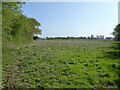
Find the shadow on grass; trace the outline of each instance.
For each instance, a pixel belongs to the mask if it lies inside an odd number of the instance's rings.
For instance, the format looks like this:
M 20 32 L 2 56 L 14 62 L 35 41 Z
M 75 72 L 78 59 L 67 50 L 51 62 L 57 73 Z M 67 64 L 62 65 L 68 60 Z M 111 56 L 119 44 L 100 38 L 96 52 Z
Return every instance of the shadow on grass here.
M 118 60 L 118 64 L 119 66 L 117 68 L 114 68 L 116 66 L 114 65 L 111 66 L 113 67 L 115 71 L 115 74 L 116 72 L 119 77 L 117 80 L 115 80 L 116 83 L 119 89 L 120 89 L 120 67 L 119 63 L 120 65 L 120 60 L 119 62 L 120 58 L 120 42 L 117 43 L 114 43 L 112 47 L 110 47 L 108 48 L 114 50 L 112 51 L 106 51 L 103 57 L 101 58 L 105 58 L 105 57 L 109 58 L 113 60 Z M 117 70 L 115 70 L 115 69 L 116 69 Z
M 115 47 L 112 47 L 116 50 L 118 50 L 118 52 L 114 52 L 114 56 L 116 53 L 116 59 L 118 59 L 120 59 L 120 43 L 114 43 L 116 44 Z M 119 60 L 118 61 L 118 65 L 119 65 L 117 69 L 119 69 L 116 71 L 119 71 L 115 73 L 117 73 L 119 77 L 117 81 L 118 88 L 120 89 L 120 64 L 119 66 L 120 62 Z
M 114 47 L 114 49 L 119 50 L 117 54 L 116 58 L 120 60 L 120 43 L 115 43 L 117 47 Z M 118 83 L 118 87 L 120 90 L 120 64 L 119 66 L 120 62 L 119 60 L 118 61 L 118 65 L 119 65 L 117 69 L 118 69 L 118 72 L 117 73 L 119 77 L 117 81 Z
M 113 51 L 109 52 L 106 52 L 105 58 L 106 57 L 107 57 L 114 60 L 120 59 L 120 51 Z

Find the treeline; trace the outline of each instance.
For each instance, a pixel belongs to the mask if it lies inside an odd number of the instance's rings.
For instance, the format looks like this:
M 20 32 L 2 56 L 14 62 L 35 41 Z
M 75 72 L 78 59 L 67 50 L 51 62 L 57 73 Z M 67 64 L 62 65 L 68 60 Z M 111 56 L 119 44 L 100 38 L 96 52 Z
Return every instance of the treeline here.
M 33 38 L 34 40 L 41 39 L 54 40 L 55 39 L 106 39 L 113 40 L 113 38 L 112 37 L 108 37 L 104 38 L 104 36 L 102 35 L 97 35 L 95 38 L 92 34 L 90 38 L 90 36 L 86 37 L 81 37 L 83 36 L 79 37 L 68 37 L 70 36 L 66 37 L 51 37 L 41 38 L 37 36 L 34 36 Z
M 26 3 L 24 2 L 2 2 L 2 35 L 3 43 L 10 42 L 8 41 L 13 42 L 23 42 L 23 43 L 27 42 L 31 42 L 33 39 L 34 34 L 41 34 L 41 30 L 38 28 L 40 25 L 40 23 L 33 18 L 29 18 L 26 16 L 22 14 L 22 9 L 21 11 L 22 6 Z
M 46 39 L 88 39 L 85 37 L 71 37 L 67 36 L 69 37 L 46 37 Z

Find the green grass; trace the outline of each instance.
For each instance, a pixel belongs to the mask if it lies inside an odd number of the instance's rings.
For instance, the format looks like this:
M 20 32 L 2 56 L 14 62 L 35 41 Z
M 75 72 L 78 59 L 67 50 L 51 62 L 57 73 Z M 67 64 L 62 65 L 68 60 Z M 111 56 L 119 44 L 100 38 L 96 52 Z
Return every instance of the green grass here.
M 39 87 L 50 88 L 109 88 L 107 87 L 114 88 L 118 88 L 119 82 L 119 77 L 118 70 L 119 66 L 118 65 L 118 60 L 120 60 L 120 55 L 119 57 L 120 50 L 118 50 L 117 46 L 118 42 L 113 41 L 109 40 L 38 40 L 40 41 L 36 41 L 28 46 L 24 46 L 20 47 L 16 46 L 3 46 L 3 87 L 24 88 L 35 88 Z

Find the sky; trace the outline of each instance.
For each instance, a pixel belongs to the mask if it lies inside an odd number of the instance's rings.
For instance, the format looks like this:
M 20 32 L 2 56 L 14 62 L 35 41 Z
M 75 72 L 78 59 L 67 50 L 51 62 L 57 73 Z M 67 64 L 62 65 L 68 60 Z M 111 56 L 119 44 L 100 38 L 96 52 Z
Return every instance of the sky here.
M 48 37 L 63 37 L 72 36 L 74 37 L 87 36 L 85 37 L 90 36 L 93 34 L 94 36 L 99 35 L 103 35 L 106 37 L 112 36 L 113 35 L 109 33 L 112 33 L 115 27 L 118 23 L 118 3 L 116 2 L 26 2 L 22 9 L 23 10 L 23 14 L 27 16 L 27 17 L 34 18 L 39 22 L 40 22 L 41 26 L 39 27 L 42 31 L 42 35 L 38 35 L 38 36 L 43 38 Z

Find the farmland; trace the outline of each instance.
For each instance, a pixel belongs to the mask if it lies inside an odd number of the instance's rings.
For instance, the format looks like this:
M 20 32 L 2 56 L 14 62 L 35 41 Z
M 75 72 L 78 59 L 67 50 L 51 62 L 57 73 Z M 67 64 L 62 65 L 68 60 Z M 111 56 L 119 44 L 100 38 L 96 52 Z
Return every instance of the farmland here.
M 3 47 L 3 77 L 3 87 L 6 88 L 58 88 L 118 88 L 119 82 L 119 74 L 118 67 L 119 69 L 118 60 L 120 60 L 120 54 L 119 56 L 120 51 L 118 48 L 119 43 L 115 41 L 109 40 L 38 40 L 31 43 L 33 44 L 27 45 L 11 45 L 13 44 L 5 45 Z

